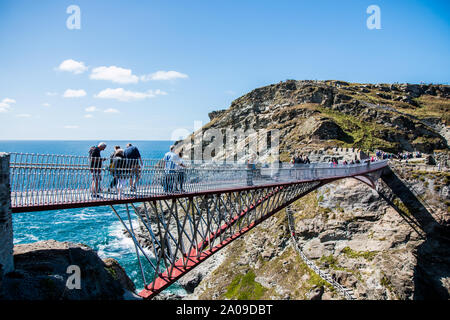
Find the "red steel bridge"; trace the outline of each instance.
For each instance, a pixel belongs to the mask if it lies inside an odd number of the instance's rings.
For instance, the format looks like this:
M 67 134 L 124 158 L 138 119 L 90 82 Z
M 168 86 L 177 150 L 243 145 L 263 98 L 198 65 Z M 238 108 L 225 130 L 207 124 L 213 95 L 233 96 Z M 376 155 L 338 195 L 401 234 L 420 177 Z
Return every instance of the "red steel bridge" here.
M 11 153 L 10 160 L 11 205 L 13 212 L 25 212 L 109 205 L 133 240 L 145 287 L 139 294 L 144 298 L 152 298 L 209 257 L 274 214 L 305 195 L 328 183 L 345 178 L 355 178 L 375 189 L 375 183 L 387 166 L 387 161 L 378 161 L 352 165 L 313 164 L 293 166 L 287 163 L 261 164 L 249 170 L 244 163 L 190 161 L 184 169 L 159 160 L 144 160 L 140 162 L 125 160 L 111 167 L 109 159 L 92 159 L 76 156 L 27 154 Z M 119 205 L 126 207 L 127 218 L 122 218 L 116 210 Z M 151 266 L 152 277 L 147 280 L 144 265 Z

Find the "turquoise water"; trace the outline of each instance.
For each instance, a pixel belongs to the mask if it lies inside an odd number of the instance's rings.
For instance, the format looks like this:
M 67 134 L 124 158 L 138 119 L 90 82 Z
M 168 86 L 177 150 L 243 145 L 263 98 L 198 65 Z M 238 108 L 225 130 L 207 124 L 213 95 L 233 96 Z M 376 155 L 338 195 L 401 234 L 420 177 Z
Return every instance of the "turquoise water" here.
M 14 244 L 18 244 L 53 239 L 59 241 L 67 241 L 86 244 L 95 250 L 101 258 L 111 257 L 117 259 L 139 290 L 143 289 L 143 282 L 136 255 L 133 241 L 124 235 L 124 228 L 109 206 L 87 208 L 59 210 L 27 213 L 17 213 L 13 215 Z M 19 152 L 49 154 L 65 154 L 87 156 L 90 147 L 99 141 L 0 141 L 0 152 Z M 130 141 L 139 148 L 143 158 L 152 159 L 161 159 L 172 143 L 171 141 Z M 123 149 L 129 141 L 105 141 L 108 148 L 102 152 L 102 156 L 109 156 L 115 145 L 120 145 Z M 145 258 L 141 256 L 145 269 L 146 278 L 151 280 L 152 271 Z M 122 219 L 127 220 L 126 207 L 116 206 Z M 169 290 L 176 291 L 181 290 L 177 285 L 173 285 Z M 151 253 L 147 250 L 146 254 L 151 257 Z M 137 220 L 132 219 L 132 223 L 136 224 Z

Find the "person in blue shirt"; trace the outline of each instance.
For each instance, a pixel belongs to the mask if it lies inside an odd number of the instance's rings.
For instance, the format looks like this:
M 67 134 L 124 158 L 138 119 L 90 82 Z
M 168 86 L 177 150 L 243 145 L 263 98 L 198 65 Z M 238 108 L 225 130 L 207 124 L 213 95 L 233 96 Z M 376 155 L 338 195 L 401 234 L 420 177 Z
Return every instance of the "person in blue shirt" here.
M 139 151 L 137 147 L 132 145 L 131 143 L 128 143 L 126 148 L 124 151 L 124 156 L 126 160 L 130 178 L 130 191 L 136 191 L 136 187 L 139 181 L 141 171 L 141 167 L 143 167 L 143 162 Z

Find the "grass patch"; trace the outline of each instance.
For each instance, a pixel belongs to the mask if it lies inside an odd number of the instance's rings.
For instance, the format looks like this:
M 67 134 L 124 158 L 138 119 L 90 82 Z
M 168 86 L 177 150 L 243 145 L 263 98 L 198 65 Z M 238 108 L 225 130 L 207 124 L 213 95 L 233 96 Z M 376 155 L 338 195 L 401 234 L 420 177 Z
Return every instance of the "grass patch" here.
M 397 149 L 397 144 L 393 142 L 389 142 L 379 137 L 381 133 L 379 124 L 364 121 L 354 116 L 350 115 L 323 107 L 316 108 L 324 115 L 332 119 L 352 138 L 353 142 L 351 143 L 344 143 L 342 147 L 355 147 L 364 150 L 372 150 L 377 148 L 385 150 L 389 152 L 395 152 Z M 382 128 L 385 130 L 390 130 L 386 128 Z
M 341 252 L 350 258 L 363 258 L 370 261 L 376 256 L 378 252 L 376 251 L 357 251 L 353 250 L 349 247 L 345 247 Z
M 253 270 L 250 270 L 248 273 L 244 274 L 237 275 L 232 281 L 230 285 L 229 285 L 225 294 L 225 297 L 229 299 L 246 300 L 259 300 L 263 296 L 267 289 L 257 282 L 255 280 L 255 274 Z
M 439 118 L 445 122 L 446 124 L 450 123 L 450 100 L 446 99 L 435 96 L 427 95 L 423 95 L 415 100 L 420 104 L 420 107 L 412 110 L 412 114 L 420 118 L 434 117 Z
M 112 267 L 105 267 L 105 269 L 116 281 L 118 278 L 118 276 L 115 269 Z

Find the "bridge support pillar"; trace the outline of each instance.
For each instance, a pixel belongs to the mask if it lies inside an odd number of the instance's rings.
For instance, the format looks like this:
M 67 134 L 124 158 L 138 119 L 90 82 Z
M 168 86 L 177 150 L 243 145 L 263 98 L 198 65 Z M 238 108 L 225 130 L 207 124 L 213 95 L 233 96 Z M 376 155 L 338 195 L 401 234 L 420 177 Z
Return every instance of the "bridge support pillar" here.
M 4 153 L 0 153 L 0 285 L 3 275 L 13 270 L 14 269 L 13 256 L 13 230 L 12 223 L 11 204 L 10 185 L 9 162 L 10 161 L 9 154 Z

